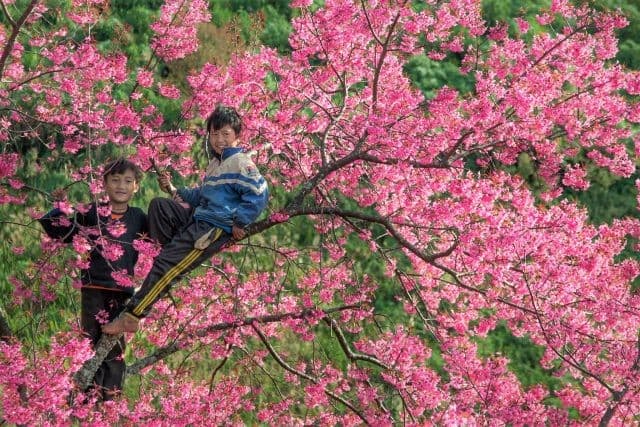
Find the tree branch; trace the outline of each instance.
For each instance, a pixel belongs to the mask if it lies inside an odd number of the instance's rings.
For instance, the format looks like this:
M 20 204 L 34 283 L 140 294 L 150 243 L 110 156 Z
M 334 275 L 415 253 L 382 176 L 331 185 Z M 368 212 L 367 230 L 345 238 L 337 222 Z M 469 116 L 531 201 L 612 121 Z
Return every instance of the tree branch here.
M 87 390 L 97 371 L 109 352 L 118 342 L 122 334 L 116 335 L 109 335 L 103 334 L 96 346 L 95 354 L 93 358 L 86 360 L 82 367 L 82 368 L 75 373 L 73 378 L 79 390 L 83 391 Z
M 338 341 L 345 355 L 352 361 L 365 361 L 376 365 L 386 370 L 390 370 L 391 368 L 378 359 L 372 356 L 366 354 L 353 352 L 342 330 L 336 321 L 327 316 L 323 319 L 328 326 L 330 326 L 335 333 Z
M 319 383 L 317 379 L 305 373 L 294 368 L 284 361 L 271 345 L 268 341 L 266 337 L 254 322 L 251 326 L 259 337 L 271 355 L 282 368 L 293 374 L 316 384 Z M 333 399 L 338 401 L 347 407 L 357 415 L 366 425 L 370 424 L 361 412 L 345 399 L 333 392 L 325 388 L 324 389 L 324 393 Z
M 452 232 L 456 237 L 453 243 L 449 248 L 437 253 L 427 254 L 406 240 L 395 228 L 396 225 L 411 227 L 412 224 L 396 223 L 386 218 L 371 214 L 367 214 L 359 211 L 351 211 L 330 207 L 309 207 L 307 208 L 302 208 L 296 211 L 289 211 L 289 216 L 312 215 L 332 215 L 344 218 L 353 218 L 379 224 L 385 227 L 390 234 L 398 241 L 401 246 L 407 249 L 424 261 L 428 263 L 432 263 L 438 259 L 450 255 L 457 247 L 459 243 L 456 230 L 452 228 L 445 230 Z
M 349 310 L 355 310 L 364 308 L 359 304 L 353 304 L 321 310 L 305 310 L 294 313 L 286 313 L 247 317 L 236 322 L 224 322 L 211 325 L 194 333 L 185 334 L 186 338 L 203 337 L 210 333 L 238 328 L 252 325 L 254 322 L 265 323 L 279 322 L 288 319 L 300 319 L 316 315 L 321 312 L 326 316 L 333 313 Z M 119 336 L 104 334 L 97 343 L 94 357 L 86 361 L 81 368 L 74 376 L 74 380 L 79 389 L 84 391 L 88 388 L 97 370 L 110 350 L 119 341 Z M 126 368 L 127 374 L 138 374 L 141 370 L 178 351 L 182 347 L 177 340 L 170 344 L 158 349 L 148 356 L 138 360 Z
M 612 394 L 612 402 L 607 409 L 603 415 L 598 425 L 600 427 L 604 427 L 608 426 L 624 396 L 626 395 L 629 389 L 628 383 L 627 385 L 626 383 L 622 390 L 618 391 L 614 391 Z M 637 351 L 637 355 L 631 370 L 633 373 L 634 371 L 636 376 L 640 368 L 640 336 L 636 344 Z
M 12 50 L 19 32 L 22 26 L 26 21 L 28 17 L 38 2 L 38 0 L 31 0 L 31 1 L 23 13 L 18 20 L 11 25 L 12 31 L 0 56 L 0 80 L 2 77 L 3 73 L 6 62 Z
M 9 23 L 12 28 L 15 28 L 17 24 L 16 23 L 10 14 L 4 2 L 5 1 L 0 0 L 0 8 L 1 6 L 3 12 L 7 18 L 7 19 Z

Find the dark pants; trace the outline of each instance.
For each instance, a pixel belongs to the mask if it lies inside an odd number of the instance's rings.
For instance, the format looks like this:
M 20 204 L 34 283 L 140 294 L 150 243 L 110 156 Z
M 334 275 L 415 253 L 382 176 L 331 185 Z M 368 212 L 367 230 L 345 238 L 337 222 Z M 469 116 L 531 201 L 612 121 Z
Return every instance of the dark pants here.
M 155 198 L 150 204 L 148 213 L 150 233 L 151 238 L 158 240 L 163 246 L 143 284 L 127 304 L 126 311 L 139 318 L 146 316 L 155 302 L 166 294 L 175 281 L 179 280 L 186 274 L 218 252 L 232 239 L 230 234 L 203 221 L 193 221 L 192 212 L 173 200 L 165 198 Z M 200 249 L 194 247 L 195 242 L 211 231 L 208 245 Z
M 127 293 L 115 290 L 109 290 L 86 288 L 81 288 L 81 326 L 84 333 L 91 339 L 94 347 L 102 335 L 101 326 L 95 316 L 102 312 L 107 312 L 109 322 L 118 316 L 129 296 Z M 107 391 L 113 392 L 122 389 L 122 381 L 125 369 L 125 364 L 123 358 L 123 352 L 125 348 L 125 341 L 123 336 L 117 345 L 112 348 L 96 372 L 93 386 L 98 389 L 103 399 L 110 400 L 114 394 Z

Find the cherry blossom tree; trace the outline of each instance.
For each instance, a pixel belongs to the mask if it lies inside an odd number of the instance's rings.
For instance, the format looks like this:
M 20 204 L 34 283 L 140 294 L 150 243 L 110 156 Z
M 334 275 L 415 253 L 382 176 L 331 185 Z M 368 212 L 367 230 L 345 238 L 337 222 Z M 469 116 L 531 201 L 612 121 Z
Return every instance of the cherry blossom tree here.
M 268 47 L 239 53 L 224 65 L 208 64 L 188 76 L 188 94 L 162 80 L 152 65 L 135 69 L 121 51 L 102 52 L 92 36 L 93 25 L 109 17 L 107 0 L 73 0 L 65 13 L 47 8 L 47 1 L 2 1 L 0 115 L 0 197 L 4 208 L 19 206 L 26 215 L 38 216 L 26 167 L 47 173 L 47 162 L 62 163 L 73 180 L 86 182 L 93 197 L 100 197 L 99 159 L 111 150 L 132 154 L 144 169 L 169 167 L 188 178 L 199 174 L 192 154 L 201 141 L 192 128 L 221 101 L 241 110 L 247 129 L 243 137 L 273 190 L 268 214 L 252 226 L 248 237 L 174 288 L 171 297 L 159 302 L 131 344 L 128 365 L 129 394 L 95 408 L 78 383 L 95 354 L 75 330 L 57 331 L 45 349 L 33 349 L 4 328 L 0 349 L 1 415 L 6 422 L 20 424 L 106 423 L 324 425 L 596 424 L 628 425 L 640 420 L 640 353 L 638 335 L 640 301 L 632 287 L 640 266 L 621 254 L 640 234 L 640 223 L 630 217 L 597 226 L 590 223 L 586 210 L 566 197 L 566 189 L 588 189 L 590 172 L 601 168 L 621 177 L 633 176 L 638 155 L 634 127 L 640 120 L 640 75 L 616 64 L 616 30 L 625 26 L 625 18 L 614 11 L 602 12 L 564 0 L 554 0 L 530 22 L 520 19 L 488 28 L 477 0 L 420 1 L 326 0 L 320 5 L 309 0 L 291 1 L 297 12 L 290 37 L 292 55 L 283 56 Z M 59 243 L 42 238 L 41 255 L 27 272 L 8 278 L 14 289 L 11 304 L 22 307 L 59 298 L 60 283 L 75 274 L 90 246 L 76 245 L 74 254 L 60 253 Z M 151 47 L 156 61 L 172 62 L 198 49 L 195 26 L 210 19 L 204 0 L 167 0 L 158 12 Z M 523 385 L 504 354 L 480 354 L 478 345 L 499 325 L 545 349 L 540 363 L 561 386 Z M 429 100 L 408 80 L 403 67 L 411 56 L 423 53 L 437 61 L 461 57 L 460 71 L 475 83 L 469 94 L 444 86 Z M 532 159 L 545 190 L 534 192 L 512 167 L 525 155 Z M 153 101 L 158 97 L 178 100 L 182 108 L 179 122 L 168 124 Z M 152 247 L 140 244 L 144 256 L 134 279 L 140 281 L 153 255 Z M 29 150 L 48 153 L 43 159 L 30 159 Z

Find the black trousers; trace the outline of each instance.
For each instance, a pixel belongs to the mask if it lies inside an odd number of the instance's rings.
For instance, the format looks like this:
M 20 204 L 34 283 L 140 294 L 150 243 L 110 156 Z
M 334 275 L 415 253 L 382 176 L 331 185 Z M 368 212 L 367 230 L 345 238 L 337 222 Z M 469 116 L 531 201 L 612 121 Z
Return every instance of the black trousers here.
M 91 340 L 94 347 L 102 335 L 101 324 L 95 317 L 105 311 L 109 321 L 114 319 L 122 310 L 129 295 L 125 292 L 114 290 L 98 289 L 82 287 L 81 292 L 81 327 L 83 331 Z M 107 400 L 113 397 L 111 393 L 105 391 L 112 391 L 121 390 L 123 377 L 125 370 L 125 364 L 123 358 L 123 354 L 125 347 L 124 335 L 116 346 L 112 348 L 96 372 L 93 386 L 99 390 L 103 399 Z
M 126 311 L 139 318 L 146 316 L 155 302 L 166 294 L 172 285 L 186 274 L 218 252 L 231 241 L 232 235 L 205 222 L 193 220 L 191 209 L 185 208 L 174 200 L 165 198 L 155 198 L 150 204 L 148 213 L 150 236 L 160 242 L 164 247 L 155 259 L 152 267 L 141 287 L 134 295 L 127 304 Z M 204 236 L 208 238 L 205 246 L 197 248 L 193 245 Z

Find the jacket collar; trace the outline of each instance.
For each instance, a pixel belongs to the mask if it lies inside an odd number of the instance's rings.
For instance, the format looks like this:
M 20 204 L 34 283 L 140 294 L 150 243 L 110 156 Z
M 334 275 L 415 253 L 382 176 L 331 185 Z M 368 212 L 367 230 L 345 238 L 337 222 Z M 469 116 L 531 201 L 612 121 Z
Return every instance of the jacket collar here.
M 244 150 L 240 147 L 228 147 L 223 149 L 221 156 L 221 160 L 224 160 L 234 155 L 243 151 Z

